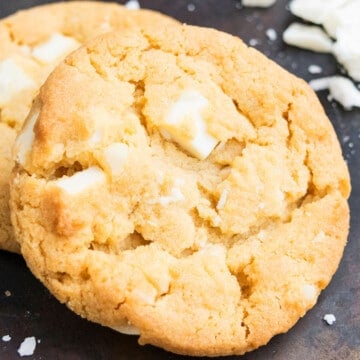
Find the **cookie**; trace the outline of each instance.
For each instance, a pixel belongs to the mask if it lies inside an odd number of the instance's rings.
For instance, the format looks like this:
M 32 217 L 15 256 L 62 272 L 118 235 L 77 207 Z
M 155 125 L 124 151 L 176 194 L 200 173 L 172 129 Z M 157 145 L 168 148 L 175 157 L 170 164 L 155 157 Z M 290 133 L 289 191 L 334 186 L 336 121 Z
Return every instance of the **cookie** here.
M 335 133 L 314 93 L 304 81 L 293 76 L 236 37 L 214 30 L 183 25 L 160 29 L 107 34 L 97 38 L 68 57 L 50 76 L 42 88 L 15 146 L 16 166 L 11 183 L 12 220 L 26 261 L 32 271 L 58 299 L 81 316 L 125 333 L 138 334 L 140 345 L 149 343 L 179 354 L 202 356 L 241 354 L 265 344 L 276 334 L 285 332 L 316 303 L 320 291 L 326 287 L 339 264 L 347 238 L 349 222 L 348 196 L 350 191 L 349 176 Z
M 19 252 L 19 247 L 14 238 L 11 227 L 8 206 L 9 191 L 8 186 L 8 180 L 12 166 L 9 155 L 9 150 L 12 146 L 14 137 L 12 133 L 19 130 L 30 109 L 33 99 L 47 76 L 66 54 L 74 50 L 87 40 L 95 35 L 115 29 L 122 29 L 138 25 L 145 27 L 153 23 L 167 25 L 176 21 L 161 14 L 146 10 L 130 11 L 120 5 L 112 3 L 69 1 L 71 2 L 41 6 L 19 12 L 0 21 L 0 122 L 3 129 L 12 135 L 1 137 L 0 142 L 2 156 L 0 162 L 1 169 L 0 198 L 0 249 Z

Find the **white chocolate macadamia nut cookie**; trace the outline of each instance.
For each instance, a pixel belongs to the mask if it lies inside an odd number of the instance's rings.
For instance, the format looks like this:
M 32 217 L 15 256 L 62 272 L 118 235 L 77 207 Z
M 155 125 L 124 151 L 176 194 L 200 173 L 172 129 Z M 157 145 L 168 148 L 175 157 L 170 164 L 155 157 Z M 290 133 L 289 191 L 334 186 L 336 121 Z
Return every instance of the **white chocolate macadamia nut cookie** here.
M 349 215 L 347 200 L 350 191 L 349 176 L 335 133 L 315 95 L 305 82 L 293 76 L 235 37 L 213 30 L 183 25 L 102 35 L 67 57 L 48 78 L 16 143 L 16 165 L 11 185 L 11 201 L 13 221 L 23 254 L 30 268 L 58 299 L 84 317 L 123 332 L 139 334 L 140 344 L 150 343 L 177 353 L 192 355 L 220 355 L 241 354 L 265 344 L 276 334 L 286 331 L 316 303 L 319 293 L 328 284 L 340 261 L 348 233 Z
M 33 99 L 37 95 L 39 88 L 56 65 L 67 55 L 93 36 L 116 29 L 120 31 L 135 26 L 145 27 L 155 23 L 164 26 L 177 22 L 161 14 L 149 10 L 130 11 L 120 5 L 112 3 L 81 1 L 69 1 L 48 5 L 40 6 L 19 12 L 0 21 L 0 124 L 1 130 L 0 147 L 1 151 L 0 168 L 0 249 L 19 252 L 20 248 L 14 237 L 11 225 L 8 202 L 9 198 L 9 179 L 13 165 L 11 150 L 16 134 L 21 127 L 31 107 Z

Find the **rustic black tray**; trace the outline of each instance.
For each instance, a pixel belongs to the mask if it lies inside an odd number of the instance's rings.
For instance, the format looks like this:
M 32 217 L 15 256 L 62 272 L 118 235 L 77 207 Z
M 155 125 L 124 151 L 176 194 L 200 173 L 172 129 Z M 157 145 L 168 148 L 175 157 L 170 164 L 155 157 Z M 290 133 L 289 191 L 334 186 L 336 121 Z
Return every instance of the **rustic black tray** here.
M 293 360 L 360 360 L 360 354 L 360 245 L 360 109 L 344 112 L 338 104 L 329 102 L 326 97 L 326 93 L 320 93 L 320 99 L 338 134 L 351 174 L 353 188 L 350 203 L 352 216 L 350 237 L 340 266 L 328 288 L 322 292 L 316 306 L 310 311 L 288 333 L 274 337 L 269 344 L 251 353 L 241 356 L 230 357 L 227 359 L 256 360 L 262 359 Z M 127 336 L 84 320 L 74 314 L 52 297 L 49 293 L 31 274 L 20 256 L 0 251 L 0 356 L 1 360 L 18 359 L 17 349 L 25 337 L 34 336 L 41 341 L 37 345 L 34 355 L 26 358 L 33 359 L 67 360 L 126 359 L 138 360 L 147 359 L 179 359 L 184 358 L 150 346 L 139 346 L 135 337 Z M 307 69 L 310 64 L 317 64 L 322 67 L 324 76 L 341 72 L 332 55 L 316 54 L 311 52 L 288 47 L 281 41 L 281 33 L 294 18 L 286 8 L 287 0 L 280 0 L 270 9 L 239 9 L 240 2 L 231 0 L 194 0 L 188 1 L 140 0 L 143 7 L 159 10 L 189 24 L 193 24 L 217 28 L 239 36 L 248 43 L 252 39 L 256 39 L 258 49 L 293 73 L 307 80 L 316 77 L 309 74 Z M 20 9 L 53 1 L 29 0 L 0 0 L 0 17 L 4 17 Z M 330 327 L 322 320 L 325 313 L 333 313 L 336 317 L 336 323 Z M 269 28 L 275 29 L 279 35 L 276 41 L 270 42 L 264 32 Z M 8 334 L 12 337 L 10 342 L 2 342 L 1 337 Z M 188 3 L 195 4 L 195 11 L 189 11 Z M 5 291 L 10 291 L 12 296 L 6 296 Z

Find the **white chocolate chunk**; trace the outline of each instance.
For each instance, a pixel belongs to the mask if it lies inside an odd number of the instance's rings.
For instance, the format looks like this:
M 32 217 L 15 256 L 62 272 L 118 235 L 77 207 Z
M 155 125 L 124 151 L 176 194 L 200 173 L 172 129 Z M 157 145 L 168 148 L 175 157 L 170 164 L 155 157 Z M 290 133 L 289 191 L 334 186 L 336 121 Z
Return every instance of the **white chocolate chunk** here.
M 36 340 L 34 336 L 30 337 L 28 337 L 24 339 L 17 351 L 20 356 L 29 356 L 33 355 L 34 352 L 36 347 Z
M 23 68 L 16 63 L 14 59 L 8 58 L 7 59 L 0 61 L 0 106 L 2 106 L 9 102 L 13 96 L 28 88 L 35 88 L 36 84 L 30 76 L 25 72 Z
M 275 0 L 243 0 L 242 3 L 243 6 L 250 7 L 268 7 L 272 5 L 277 1 Z
M 125 2 L 125 7 L 130 10 L 136 10 L 140 9 L 140 5 L 138 1 L 136 0 L 129 0 L 126 4 Z
M 100 168 L 96 166 L 92 166 L 87 169 L 80 171 L 69 177 L 65 176 L 62 178 L 55 181 L 56 186 L 60 188 L 64 191 L 71 195 L 75 195 L 80 193 L 88 189 L 97 185 L 102 184 L 106 182 L 106 177 L 104 173 Z
M 207 132 L 206 124 L 200 113 L 210 104 L 206 98 L 196 91 L 189 90 L 184 92 L 176 103 L 171 108 L 163 124 L 160 125 L 160 129 L 165 138 L 169 137 L 192 155 L 201 160 L 205 159 L 213 150 L 219 141 Z M 184 134 L 180 129 L 184 122 L 190 118 L 192 122 L 192 134 Z
M 169 196 L 164 196 L 160 197 L 158 201 L 161 205 L 166 206 L 171 203 L 177 202 L 183 200 L 184 200 L 184 196 L 181 191 L 178 187 L 173 187 L 170 192 Z
M 162 205 L 162 206 L 166 206 L 172 203 L 184 200 L 185 198 L 179 187 L 183 185 L 183 181 L 180 179 L 176 179 L 174 183 L 176 185 L 171 188 L 170 193 L 168 196 L 162 196 L 158 198 L 151 199 L 149 202 L 150 204 L 154 204 L 158 203 Z
M 75 40 L 74 38 L 62 35 L 58 33 L 54 33 L 47 42 L 40 44 L 33 48 L 32 52 L 32 56 L 39 61 L 43 63 L 51 63 L 63 57 L 80 46 L 80 43 Z
M 334 314 L 325 314 L 323 318 L 324 321 L 329 325 L 333 325 L 336 321 L 336 316 L 335 318 Z
M 123 334 L 130 335 L 140 335 L 140 333 L 139 329 L 134 326 L 133 325 L 129 323 L 130 324 L 124 325 L 113 327 L 114 330 L 119 332 Z
M 331 39 L 327 36 L 325 32 L 318 27 L 314 26 L 305 25 L 298 23 L 293 23 L 287 28 L 283 34 L 283 39 L 287 44 L 314 51 L 321 52 L 331 52 L 332 47 L 332 43 Z
M 311 80 L 309 84 L 316 91 L 328 89 L 330 94 L 330 99 L 333 99 L 340 103 L 346 110 L 350 109 L 353 107 L 360 107 L 360 92 L 350 80 L 344 77 L 340 76 L 335 76 L 331 77 L 328 77 Z
M 332 9 L 326 13 L 326 17 L 322 23 L 324 27 L 328 34 L 334 38 L 338 37 L 337 33 L 339 28 L 344 27 L 359 27 L 360 21 L 360 0 L 348 0 L 346 1 L 342 1 L 340 5 L 343 5 Z
M 228 192 L 229 194 L 229 189 L 224 189 L 220 196 L 219 200 L 216 206 L 217 210 L 219 210 L 223 209 L 227 200 Z
M 346 2 L 346 0 L 293 0 L 290 4 L 290 11 L 295 15 L 303 19 L 307 20 L 316 24 L 322 24 L 330 12 L 334 9 L 336 9 Z
M 333 53 L 337 59 L 346 69 L 348 73 L 351 77 L 357 81 L 360 81 L 360 23 L 358 26 L 354 25 L 342 26 L 337 29 L 337 40 L 333 47 Z M 358 14 L 360 18 L 360 7 L 359 5 Z M 360 6 L 360 0 L 359 3 Z
M 27 156 L 31 149 L 35 136 L 34 131 L 34 127 L 38 118 L 40 112 L 40 108 L 35 110 L 32 114 L 30 112 L 30 117 L 27 121 L 24 127 L 16 139 L 14 148 L 16 161 L 23 166 L 25 165 Z
M 104 153 L 105 160 L 110 168 L 111 170 L 112 175 L 116 176 L 120 175 L 123 171 L 123 166 L 128 156 L 128 146 L 122 143 L 114 143 L 105 148 Z

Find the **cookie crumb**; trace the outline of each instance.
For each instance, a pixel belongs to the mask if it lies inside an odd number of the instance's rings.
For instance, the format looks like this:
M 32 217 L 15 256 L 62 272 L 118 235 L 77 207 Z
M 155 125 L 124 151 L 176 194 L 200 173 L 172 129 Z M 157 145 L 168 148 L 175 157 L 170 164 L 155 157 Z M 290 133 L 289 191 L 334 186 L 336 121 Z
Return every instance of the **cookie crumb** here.
M 8 290 L 7 289 L 4 293 L 6 297 L 10 297 L 12 295 L 10 291 Z
M 36 340 L 34 336 L 30 337 L 26 337 L 20 345 L 20 346 L 17 351 L 21 357 L 24 356 L 29 356 L 33 355 L 36 347 Z
M 324 321 L 329 325 L 333 325 L 336 321 L 336 316 L 335 318 L 334 314 L 326 314 L 323 318 Z
M 322 73 L 322 69 L 323 70 L 321 66 L 314 64 L 310 64 L 308 68 L 308 72 L 311 74 L 318 74 Z
M 267 38 L 271 41 L 276 41 L 277 39 L 277 33 L 274 28 L 270 28 L 266 30 L 266 34 Z
M 138 1 L 136 0 L 129 0 L 126 4 L 125 2 L 125 7 L 130 10 L 136 10 L 140 9 L 140 5 Z
M 191 12 L 195 11 L 196 9 L 196 8 L 195 4 L 191 3 L 190 2 L 187 6 L 188 11 Z
M 5 342 L 9 342 L 11 340 L 11 336 L 9 335 L 6 335 L 2 336 L 2 341 Z
M 251 46 L 255 46 L 259 44 L 259 40 L 254 38 L 253 38 L 249 40 L 249 45 Z
M 241 10 L 243 7 L 241 3 L 242 2 L 238 2 L 235 4 L 235 8 L 239 10 Z

